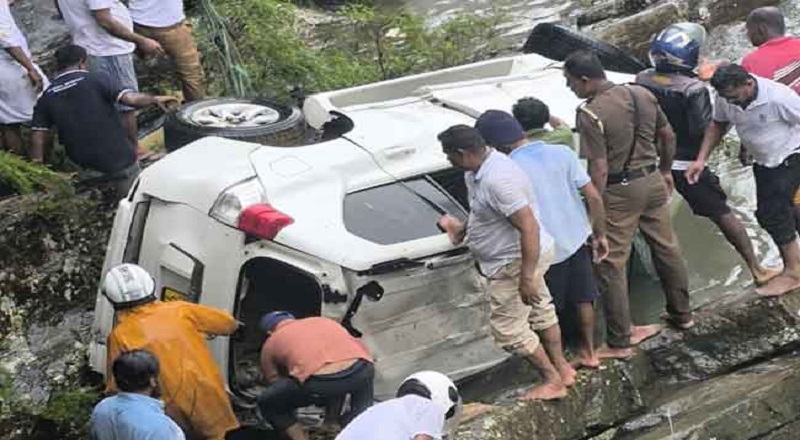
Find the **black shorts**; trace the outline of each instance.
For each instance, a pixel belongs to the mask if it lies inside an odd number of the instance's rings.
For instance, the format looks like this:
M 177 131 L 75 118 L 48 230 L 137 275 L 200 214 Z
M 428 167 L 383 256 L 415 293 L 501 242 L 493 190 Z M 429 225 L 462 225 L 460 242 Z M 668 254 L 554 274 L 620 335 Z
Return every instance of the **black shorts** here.
M 565 261 L 552 265 L 545 275 L 545 281 L 556 304 L 560 308 L 567 304 L 594 302 L 598 297 L 598 292 L 593 271 L 591 247 L 584 245 Z
M 686 179 L 683 171 L 673 170 L 672 173 L 676 189 L 689 205 L 695 215 L 711 218 L 717 218 L 722 216 L 731 212 L 730 208 L 727 204 L 727 196 L 720 185 L 718 177 L 706 167 L 703 171 L 698 182 L 694 184 L 690 184 Z
M 795 218 L 793 198 L 800 185 L 800 153 L 795 153 L 788 157 L 782 164 L 773 168 L 768 168 L 757 164 L 753 165 L 753 170 L 756 186 L 757 204 L 756 217 L 759 223 L 769 234 L 779 247 L 795 240 L 796 236 L 797 225 Z

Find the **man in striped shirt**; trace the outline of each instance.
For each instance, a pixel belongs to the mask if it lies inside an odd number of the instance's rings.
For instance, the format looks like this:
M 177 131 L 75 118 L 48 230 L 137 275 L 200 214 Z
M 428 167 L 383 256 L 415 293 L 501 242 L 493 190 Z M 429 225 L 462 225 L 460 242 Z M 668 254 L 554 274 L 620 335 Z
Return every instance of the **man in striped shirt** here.
M 800 93 L 800 39 L 785 35 L 786 29 L 783 15 L 778 7 L 762 7 L 752 11 L 747 19 L 746 25 L 748 37 L 756 49 L 744 57 L 741 64 L 747 71 L 758 76 L 770 79 L 791 87 L 795 92 Z

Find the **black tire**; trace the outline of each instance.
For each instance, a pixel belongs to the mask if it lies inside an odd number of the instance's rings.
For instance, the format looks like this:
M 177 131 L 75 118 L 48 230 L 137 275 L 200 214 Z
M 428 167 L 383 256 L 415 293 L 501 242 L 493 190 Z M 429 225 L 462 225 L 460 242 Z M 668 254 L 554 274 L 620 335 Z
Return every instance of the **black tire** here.
M 577 50 L 591 50 L 599 57 L 603 65 L 607 70 L 630 74 L 636 74 L 648 67 L 645 63 L 633 57 L 617 47 L 577 32 L 563 26 L 551 23 L 540 23 L 534 27 L 523 47 L 523 53 L 535 53 L 557 61 L 563 61 L 572 53 Z
M 176 111 L 168 115 L 164 124 L 165 147 L 167 151 L 171 152 L 187 144 L 203 137 L 214 136 L 245 141 L 273 146 L 294 146 L 301 145 L 308 136 L 308 131 L 301 112 L 298 108 L 281 105 L 273 101 L 259 98 L 251 99 L 227 98 L 209 98 L 187 104 Z M 198 111 L 213 105 L 238 103 L 245 104 L 254 104 L 271 108 L 279 113 L 280 117 L 277 121 L 264 125 L 252 127 L 212 127 L 199 124 L 192 120 L 191 116 Z

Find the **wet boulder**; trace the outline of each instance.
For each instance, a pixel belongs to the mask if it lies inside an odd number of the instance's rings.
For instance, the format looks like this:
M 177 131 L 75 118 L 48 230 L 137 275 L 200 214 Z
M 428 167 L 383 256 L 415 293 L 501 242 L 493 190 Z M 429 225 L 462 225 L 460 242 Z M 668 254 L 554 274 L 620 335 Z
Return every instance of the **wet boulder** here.
M 665 27 L 676 22 L 685 21 L 686 9 L 684 4 L 677 2 L 662 3 L 638 13 L 607 24 L 599 25 L 592 31 L 594 37 L 600 40 L 618 47 L 641 59 L 646 59 L 651 37 Z

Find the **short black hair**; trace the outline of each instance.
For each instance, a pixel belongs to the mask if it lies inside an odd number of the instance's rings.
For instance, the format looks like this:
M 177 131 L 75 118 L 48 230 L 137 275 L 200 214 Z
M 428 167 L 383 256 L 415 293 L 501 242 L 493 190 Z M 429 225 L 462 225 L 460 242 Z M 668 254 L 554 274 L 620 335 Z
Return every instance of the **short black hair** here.
M 731 63 L 718 67 L 710 81 L 712 86 L 718 91 L 723 91 L 733 87 L 739 87 L 744 85 L 753 77 L 741 65 Z
M 452 152 L 460 150 L 475 150 L 484 149 L 487 144 L 485 140 L 480 134 L 478 130 L 466 125 L 461 124 L 452 126 L 438 135 L 438 140 L 440 141 L 445 152 Z
M 763 26 L 771 33 L 775 35 L 783 35 L 786 31 L 785 19 L 780 9 L 776 7 L 769 6 L 755 9 L 747 16 L 747 25 Z
M 117 386 L 122 392 L 137 392 L 148 389 L 151 385 L 151 379 L 158 378 L 159 372 L 159 363 L 157 358 L 153 354 L 146 350 L 140 349 L 121 353 L 114 361 L 112 367 L 113 376 Z
M 591 79 L 606 79 L 605 70 L 600 60 L 596 54 L 587 50 L 579 50 L 570 54 L 565 61 L 563 67 L 564 71 L 571 76 L 578 78 L 583 77 Z
M 526 131 L 536 129 L 543 128 L 550 118 L 549 108 L 544 102 L 532 97 L 521 98 L 513 107 L 512 110 L 513 115 Z
M 57 69 L 62 70 L 78 65 L 81 62 L 87 60 L 87 52 L 83 47 L 75 45 L 68 45 L 58 49 L 55 54 Z

